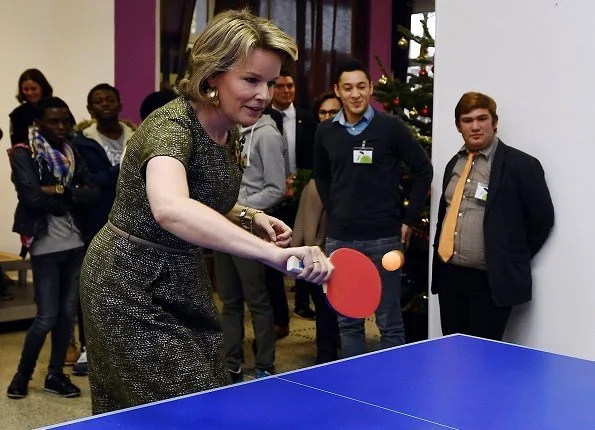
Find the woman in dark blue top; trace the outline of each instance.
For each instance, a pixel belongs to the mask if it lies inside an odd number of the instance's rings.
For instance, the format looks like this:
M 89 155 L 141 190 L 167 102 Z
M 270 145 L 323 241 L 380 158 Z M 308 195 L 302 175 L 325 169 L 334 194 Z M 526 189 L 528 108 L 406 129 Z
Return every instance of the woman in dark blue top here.
M 42 98 L 53 96 L 53 89 L 42 72 L 37 69 L 27 69 L 20 75 L 18 83 L 18 92 L 16 97 L 20 105 L 9 114 L 10 120 L 10 132 L 11 144 L 24 143 L 28 142 L 29 128 L 34 123 L 36 106 L 38 101 Z

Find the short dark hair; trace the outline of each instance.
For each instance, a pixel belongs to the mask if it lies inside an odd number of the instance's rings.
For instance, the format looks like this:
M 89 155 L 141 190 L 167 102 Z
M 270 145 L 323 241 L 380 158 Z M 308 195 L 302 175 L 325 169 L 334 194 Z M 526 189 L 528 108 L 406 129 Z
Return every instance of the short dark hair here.
M 313 111 L 314 117 L 317 123 L 320 122 L 319 119 L 318 112 L 321 106 L 326 100 L 331 99 L 336 99 L 338 100 L 340 105 L 342 105 L 341 99 L 338 97 L 336 95 L 333 91 L 329 91 L 321 94 L 317 97 L 315 99 L 313 103 Z
M 177 97 L 177 95 L 174 90 L 168 89 L 158 91 L 154 92 L 147 95 L 141 104 L 140 109 L 140 116 L 142 120 L 146 119 L 153 111 L 163 106 Z
M 53 96 L 53 89 L 46 78 L 40 70 L 33 68 L 24 71 L 20 76 L 18 82 L 18 90 L 16 98 L 21 103 L 25 102 L 26 98 L 23 92 L 22 88 L 22 84 L 26 81 L 30 80 L 38 84 L 41 88 L 41 98 Z
M 295 84 L 296 80 L 296 74 L 295 67 L 288 68 L 286 67 L 282 67 L 279 74 L 279 77 L 291 77 Z
M 43 119 L 46 109 L 57 108 L 65 108 L 69 110 L 69 106 L 61 99 L 57 97 L 48 97 L 40 99 L 36 106 L 35 113 L 35 119 L 38 120 Z
M 338 84 L 340 80 L 341 76 L 344 72 L 361 71 L 364 73 L 369 82 L 371 82 L 370 74 L 368 69 L 363 62 L 353 57 L 349 57 L 340 62 L 335 72 L 333 83 Z
M 91 100 L 94 92 L 99 90 L 103 90 L 112 91 L 116 96 L 118 103 L 122 102 L 121 101 L 120 98 L 120 94 L 118 90 L 113 86 L 104 82 L 93 87 L 89 92 L 87 98 L 87 105 L 91 105 Z

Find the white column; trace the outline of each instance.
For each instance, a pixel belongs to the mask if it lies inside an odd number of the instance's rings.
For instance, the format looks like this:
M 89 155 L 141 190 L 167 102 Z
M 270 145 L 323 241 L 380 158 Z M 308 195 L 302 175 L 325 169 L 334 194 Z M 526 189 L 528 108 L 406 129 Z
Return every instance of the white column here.
M 592 215 L 595 208 L 593 164 L 595 159 L 595 144 L 593 128 L 593 102 L 595 95 L 592 22 L 595 15 L 595 3 L 591 0 L 437 0 L 437 18 L 433 147 L 433 161 L 435 173 L 432 190 L 432 222 L 434 231 L 444 165 L 463 143 L 454 125 L 454 106 L 465 91 L 480 91 L 492 96 L 498 104 L 499 134 L 504 142 L 536 156 L 543 163 L 556 211 L 556 224 L 552 236 L 534 262 L 534 300 L 515 309 L 504 340 L 566 354 L 595 359 L 595 344 L 593 330 L 595 323 L 595 269 L 593 247 L 595 231 Z M 437 297 L 431 298 L 430 333 L 432 337 L 440 335 Z

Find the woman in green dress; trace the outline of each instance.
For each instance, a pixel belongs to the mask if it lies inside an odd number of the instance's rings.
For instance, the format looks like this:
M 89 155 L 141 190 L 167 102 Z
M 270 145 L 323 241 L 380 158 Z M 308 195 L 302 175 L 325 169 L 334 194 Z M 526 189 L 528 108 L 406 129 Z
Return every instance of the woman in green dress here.
M 333 267 L 318 247 L 283 248 L 291 242 L 291 229 L 281 221 L 256 210 L 236 205 L 241 176 L 239 136 L 236 125 L 248 126 L 256 122 L 271 99 L 272 86 L 282 67 L 290 65 L 297 57 L 297 48 L 293 40 L 270 22 L 244 11 L 226 11 L 212 19 L 192 49 L 187 76 L 180 84 L 181 96 L 153 113 L 144 121 L 128 144 L 121 168 L 115 201 L 107 224 L 95 237 L 87 253 L 81 275 L 81 296 L 87 341 L 93 413 L 101 413 L 218 387 L 230 383 L 222 354 L 222 333 L 202 255 L 203 247 L 257 260 L 286 273 L 285 263 L 292 254 L 303 260 L 305 269 L 297 278 L 323 284 L 330 276 Z

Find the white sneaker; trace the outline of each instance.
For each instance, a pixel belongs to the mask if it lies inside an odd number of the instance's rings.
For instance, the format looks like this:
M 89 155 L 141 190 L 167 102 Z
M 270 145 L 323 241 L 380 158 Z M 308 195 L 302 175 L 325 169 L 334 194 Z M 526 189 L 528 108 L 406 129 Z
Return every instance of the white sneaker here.
M 86 349 L 87 348 L 83 347 L 80 355 L 77 361 L 73 367 L 73 374 L 77 376 L 86 376 L 88 373 L 88 369 Z

